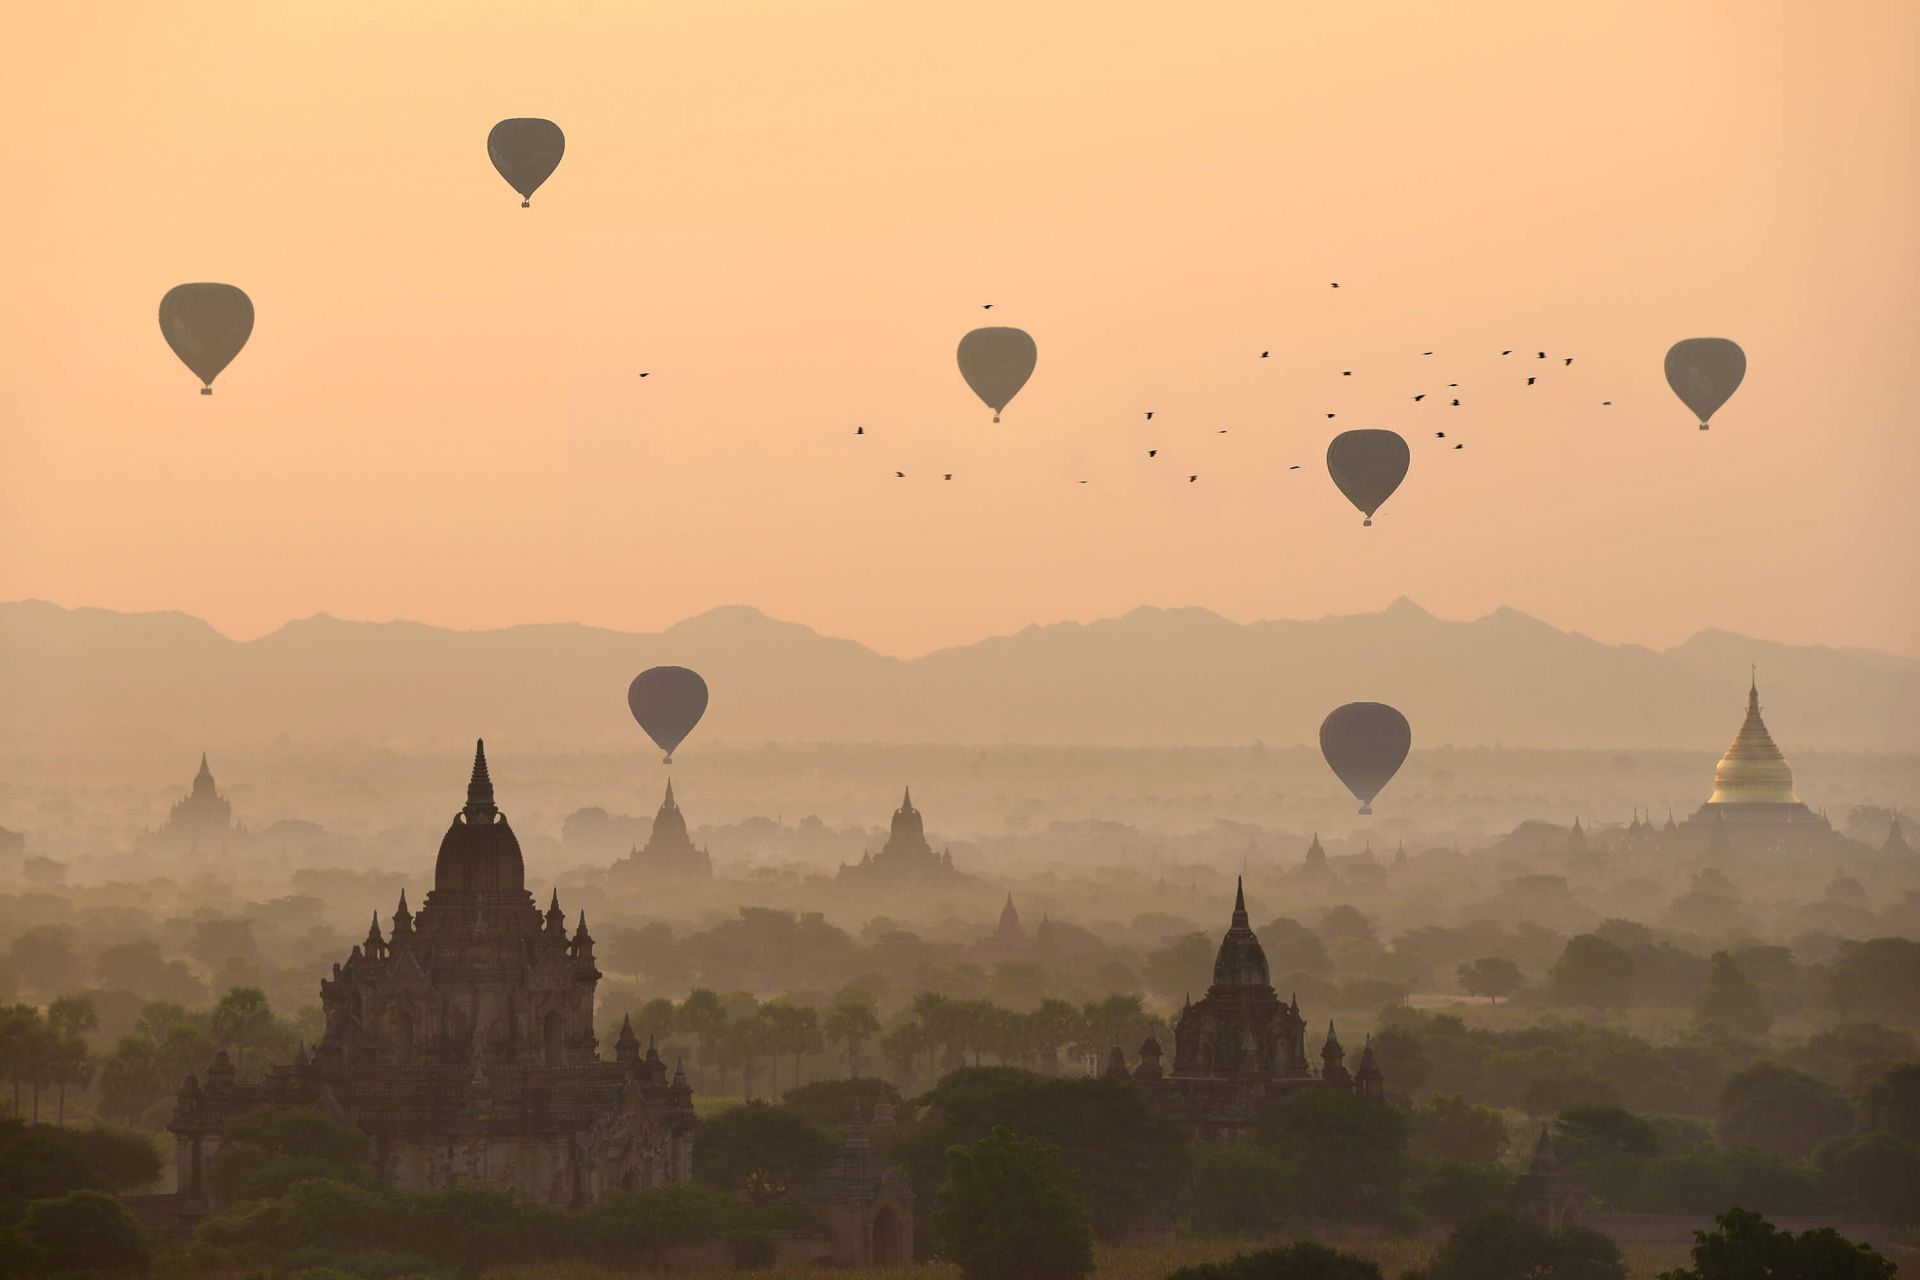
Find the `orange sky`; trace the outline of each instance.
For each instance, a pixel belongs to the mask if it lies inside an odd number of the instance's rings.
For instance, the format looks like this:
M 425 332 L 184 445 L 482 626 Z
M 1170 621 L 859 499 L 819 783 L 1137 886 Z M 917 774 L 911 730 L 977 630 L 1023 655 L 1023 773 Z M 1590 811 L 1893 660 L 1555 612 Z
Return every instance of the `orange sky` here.
M 1920 654 L 1920 519 L 1914 508 L 1920 6 L 1905 3 L 1383 4 L 864 3 L 246 2 L 31 5 L 12 10 L 0 84 L 9 266 L 0 321 L 0 598 L 193 612 L 240 636 L 316 611 L 477 627 L 556 618 L 648 629 L 733 601 L 905 654 L 1041 621 L 1110 615 L 1140 604 L 1202 604 L 1243 619 L 1376 609 L 1402 593 L 1452 617 L 1508 604 L 1606 639 L 1669 644 L 1704 626 Z M 238 283 L 258 307 L 254 339 L 206 399 L 160 339 L 154 308 L 168 286 L 193 279 Z M 1366 531 L 1322 466 L 1332 429 L 1390 425 L 1415 445 L 1410 479 Z M 1024 326 L 1039 343 L 1039 370 L 997 428 L 956 374 L 954 343 L 984 322 Z M 1746 384 L 1702 435 L 1661 380 L 1665 347 L 1695 334 L 1737 338 L 1752 361 Z M 567 130 L 567 158 L 527 211 L 486 161 L 487 128 L 506 115 L 548 115 Z

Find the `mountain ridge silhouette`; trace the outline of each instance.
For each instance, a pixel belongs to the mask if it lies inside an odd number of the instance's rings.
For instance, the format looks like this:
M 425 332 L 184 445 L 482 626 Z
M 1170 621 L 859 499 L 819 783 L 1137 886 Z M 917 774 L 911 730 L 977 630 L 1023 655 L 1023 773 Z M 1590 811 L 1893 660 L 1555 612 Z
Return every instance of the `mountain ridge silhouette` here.
M 465 632 L 412 621 L 360 622 L 314 613 L 251 640 L 234 640 L 185 612 L 126 613 L 27 600 L 0 604 L 0 703 L 16 746 L 161 736 L 225 742 L 274 738 L 403 742 L 489 734 L 549 744 L 618 745 L 638 740 L 623 699 L 628 680 L 643 667 L 672 662 L 700 669 L 714 691 L 708 716 L 689 743 L 781 741 L 1188 745 L 1313 743 L 1323 715 L 1346 700 L 1390 701 L 1409 716 L 1419 745 L 1718 749 L 1740 724 L 1750 664 L 1757 664 L 1769 723 L 1785 749 L 1920 750 L 1920 661 L 1870 650 L 1782 644 L 1710 628 L 1665 651 L 1604 643 L 1504 606 L 1473 620 L 1442 619 L 1404 597 L 1376 612 L 1238 623 L 1205 608 L 1142 606 L 1110 619 L 1053 622 L 901 659 L 743 605 L 720 606 L 647 634 L 560 621 Z

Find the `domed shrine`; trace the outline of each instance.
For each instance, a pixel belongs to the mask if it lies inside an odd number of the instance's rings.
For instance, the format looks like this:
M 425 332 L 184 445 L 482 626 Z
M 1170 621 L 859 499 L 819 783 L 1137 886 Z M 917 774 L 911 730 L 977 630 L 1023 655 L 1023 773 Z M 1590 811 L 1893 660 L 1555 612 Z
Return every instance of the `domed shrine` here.
M 623 1024 L 611 1062 L 599 1059 L 593 1016 L 598 970 L 584 913 L 570 933 L 556 893 L 543 914 L 527 889 L 520 843 L 496 803 L 482 743 L 477 745 L 467 798 L 440 843 L 432 888 L 414 914 L 403 891 L 386 937 L 376 915 L 366 937 L 320 986 L 326 1028 L 318 1045 L 253 1081 L 240 1081 L 223 1048 L 202 1082 L 190 1074 L 179 1092 L 174 1118 L 181 1210 L 190 1217 L 210 1210 L 207 1165 L 235 1118 L 264 1106 L 314 1106 L 366 1134 L 376 1175 L 394 1190 L 429 1190 L 468 1182 L 502 1186 L 532 1201 L 557 1206 L 586 1204 L 610 1191 L 688 1182 L 696 1121 L 688 1079 Z

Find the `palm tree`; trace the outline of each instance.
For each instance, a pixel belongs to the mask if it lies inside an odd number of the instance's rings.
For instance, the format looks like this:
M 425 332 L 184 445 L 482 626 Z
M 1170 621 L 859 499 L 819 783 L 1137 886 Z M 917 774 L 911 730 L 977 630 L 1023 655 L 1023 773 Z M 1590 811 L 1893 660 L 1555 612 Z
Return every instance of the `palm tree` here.
M 860 1073 L 860 1052 L 862 1045 L 880 1032 L 880 1024 L 875 1003 L 872 997 L 858 988 L 848 988 L 839 995 L 827 1012 L 824 1022 L 825 1036 L 830 1043 L 846 1045 L 849 1076 L 858 1077 Z

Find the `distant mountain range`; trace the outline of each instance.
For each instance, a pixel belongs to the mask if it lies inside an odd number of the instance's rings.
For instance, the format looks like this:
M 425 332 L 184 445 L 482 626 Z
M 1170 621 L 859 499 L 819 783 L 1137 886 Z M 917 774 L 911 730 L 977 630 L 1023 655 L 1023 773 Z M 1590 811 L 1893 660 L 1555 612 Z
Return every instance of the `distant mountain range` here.
M 1375 614 L 1239 624 L 1203 609 L 1142 609 L 1091 624 L 1057 623 L 901 661 L 742 606 L 716 609 L 650 635 L 555 623 L 469 633 L 408 622 L 362 623 L 316 615 L 242 643 L 183 613 L 127 614 L 29 601 L 0 604 L 0 725 L 15 748 L 161 737 L 211 742 L 273 739 L 447 742 L 482 734 L 562 746 L 641 742 L 624 703 L 626 684 L 643 667 L 676 662 L 702 671 L 714 696 L 694 742 L 815 741 L 1168 745 L 1313 742 L 1326 712 L 1346 700 L 1388 700 L 1409 715 L 1418 745 L 1720 748 L 1740 723 L 1750 664 L 1757 664 L 1770 725 L 1786 749 L 1920 749 L 1920 661 L 1870 651 L 1785 645 L 1709 630 L 1666 652 L 1597 642 L 1504 608 L 1471 622 L 1439 619 L 1405 598 Z

